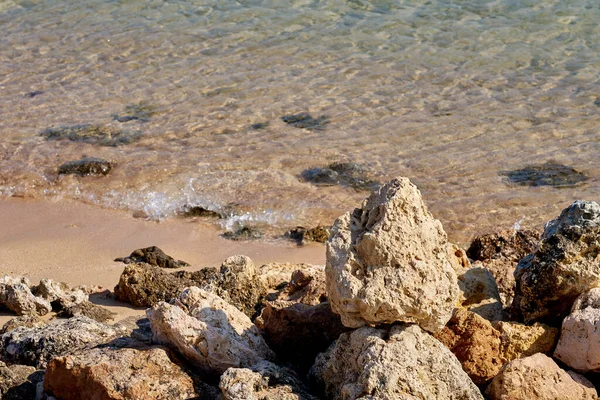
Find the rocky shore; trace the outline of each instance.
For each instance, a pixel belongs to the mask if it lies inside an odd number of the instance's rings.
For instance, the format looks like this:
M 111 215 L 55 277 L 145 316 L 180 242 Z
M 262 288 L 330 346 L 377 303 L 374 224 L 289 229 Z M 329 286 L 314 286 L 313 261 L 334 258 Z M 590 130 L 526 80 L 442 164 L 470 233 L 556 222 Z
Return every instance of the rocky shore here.
M 22 275 L 0 277 L 0 305 L 16 315 L 0 329 L 0 399 L 236 399 L 325 399 L 329 400 L 380 399 L 504 399 L 597 399 L 600 365 L 600 206 L 594 202 L 576 201 L 538 232 L 512 230 L 476 238 L 467 250 L 449 242 L 440 222 L 428 212 L 416 187 L 407 178 L 398 178 L 382 186 L 353 211 L 336 219 L 326 244 L 326 266 L 292 263 L 255 264 L 247 255 L 230 256 L 218 267 L 190 271 L 186 262 L 172 258 L 157 247 L 141 248 L 117 260 L 126 263 L 114 290 L 102 294 L 146 309 L 145 315 L 118 320 L 110 311 L 90 300 L 101 288 L 86 286 L 71 286 L 46 278 L 35 284 Z

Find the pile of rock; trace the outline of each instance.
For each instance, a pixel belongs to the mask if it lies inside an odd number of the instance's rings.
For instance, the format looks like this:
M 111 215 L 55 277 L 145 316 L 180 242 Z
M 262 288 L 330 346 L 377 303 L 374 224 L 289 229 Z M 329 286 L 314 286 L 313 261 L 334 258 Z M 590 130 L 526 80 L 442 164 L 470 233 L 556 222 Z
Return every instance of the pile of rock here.
M 4 398 L 89 399 L 309 399 L 349 400 L 358 399 L 598 399 L 596 390 L 590 381 L 600 369 L 600 268 L 600 205 L 577 201 L 547 225 L 542 236 L 516 266 L 510 320 L 504 312 L 496 280 L 484 262 L 472 266 L 464 251 L 449 243 L 441 225 L 427 210 L 416 187 L 404 178 L 394 180 L 370 196 L 359 209 L 336 220 L 327 247 L 327 266 L 271 264 L 258 268 L 245 256 L 227 258 L 220 268 L 170 273 L 136 258 L 127 266 L 114 292 L 119 299 L 147 306 L 146 319 L 130 320 L 110 325 L 82 316 L 42 323 L 28 317 L 4 327 L 0 343 L 0 393 Z M 479 240 L 479 250 L 504 238 L 487 259 L 511 258 L 524 239 L 512 240 L 504 234 Z M 4 278 L 2 285 L 23 285 L 23 280 Z M 38 310 L 33 299 L 21 309 Z M 42 288 L 31 289 L 31 297 L 41 296 Z

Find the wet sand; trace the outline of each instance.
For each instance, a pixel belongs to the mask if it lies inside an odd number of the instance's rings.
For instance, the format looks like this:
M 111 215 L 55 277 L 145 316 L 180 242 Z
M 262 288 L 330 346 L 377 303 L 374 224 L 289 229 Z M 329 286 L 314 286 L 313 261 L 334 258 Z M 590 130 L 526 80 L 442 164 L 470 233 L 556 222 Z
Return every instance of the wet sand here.
M 48 278 L 74 285 L 99 285 L 111 290 L 117 283 L 125 264 L 112 261 L 117 257 L 126 256 L 136 249 L 155 245 L 173 257 L 190 263 L 188 270 L 196 270 L 208 266 L 219 266 L 223 260 L 232 255 L 241 254 L 248 256 L 258 265 L 274 262 L 325 264 L 325 248 L 321 243 L 299 247 L 292 243 L 282 242 L 235 242 L 221 238 L 218 231 L 212 226 L 202 222 L 173 218 L 160 223 L 136 219 L 128 213 L 103 209 L 73 201 L 63 200 L 55 202 L 16 198 L 0 199 L 0 275 L 26 275 L 35 285 L 42 278 Z M 131 315 L 143 313 L 143 309 L 138 309 L 102 296 L 96 296 L 91 300 L 106 306 L 118 314 L 116 320 Z M 0 324 L 15 316 L 10 313 L 1 313 Z

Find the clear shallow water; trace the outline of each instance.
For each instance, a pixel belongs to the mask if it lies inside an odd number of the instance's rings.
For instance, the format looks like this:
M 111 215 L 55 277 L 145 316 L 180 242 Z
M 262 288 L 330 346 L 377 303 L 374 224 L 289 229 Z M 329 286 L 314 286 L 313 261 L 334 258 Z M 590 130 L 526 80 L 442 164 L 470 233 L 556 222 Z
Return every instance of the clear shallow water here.
M 82 1 L 0 1 L 0 191 L 3 196 L 69 197 L 111 208 L 124 208 L 157 219 L 170 217 L 186 205 L 198 205 L 224 211 L 231 217 L 222 223 L 233 227 L 236 222 L 265 225 L 280 233 L 295 225 L 329 224 L 343 212 L 357 206 L 369 193 L 343 187 L 318 187 L 298 179 L 303 170 L 341 161 L 357 162 L 368 169 L 370 178 L 384 182 L 398 175 L 409 177 L 418 185 L 431 211 L 440 219 L 452 239 L 463 243 L 476 233 L 510 228 L 522 218 L 521 227 L 539 226 L 575 199 L 600 200 L 600 108 L 596 101 L 600 95 L 600 4 L 592 0 L 554 1 L 391 1 L 334 0 L 328 1 Z M 581 185 L 566 188 L 510 186 L 498 172 L 554 160 L 583 172 L 591 178 Z M 141 139 L 118 148 L 71 141 L 47 141 L 39 134 L 47 128 L 91 124 L 141 133 Z M 85 155 L 111 160 L 117 165 L 106 178 L 57 176 L 57 166 Z M 280 117 L 301 112 L 329 118 L 324 130 L 298 129 L 283 122 Z M 146 121 L 117 122 L 114 115 L 123 115 L 126 105 L 149 103 L 156 112 Z M 265 128 L 252 129 L 256 123 L 267 123 Z

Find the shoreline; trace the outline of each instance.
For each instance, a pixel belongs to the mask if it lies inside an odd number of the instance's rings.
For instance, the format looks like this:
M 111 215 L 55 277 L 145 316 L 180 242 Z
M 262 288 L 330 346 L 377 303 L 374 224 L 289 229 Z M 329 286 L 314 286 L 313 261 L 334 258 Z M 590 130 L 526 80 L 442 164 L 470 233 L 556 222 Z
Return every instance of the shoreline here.
M 128 256 L 134 250 L 155 245 L 172 257 L 186 261 L 191 265 L 182 270 L 193 271 L 209 266 L 217 267 L 229 256 L 241 254 L 250 257 L 257 266 L 273 262 L 325 264 L 325 246 L 316 243 L 300 246 L 283 241 L 274 243 L 262 241 L 237 242 L 221 238 L 216 228 L 206 223 L 173 218 L 158 222 L 137 219 L 123 211 L 105 209 L 68 199 L 53 201 L 37 199 L 9 198 L 0 200 L 0 219 L 3 223 L 0 232 L 0 275 L 24 275 L 34 283 L 45 277 L 72 285 L 97 285 L 113 291 L 126 264 L 112 261 L 118 257 Z M 142 314 L 145 309 L 137 309 L 130 305 L 97 295 L 90 298 L 116 313 L 115 321 L 134 315 Z M 12 312 L 0 313 L 0 326 L 15 316 Z

